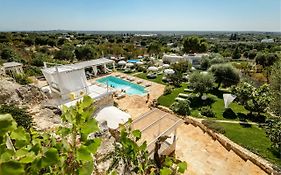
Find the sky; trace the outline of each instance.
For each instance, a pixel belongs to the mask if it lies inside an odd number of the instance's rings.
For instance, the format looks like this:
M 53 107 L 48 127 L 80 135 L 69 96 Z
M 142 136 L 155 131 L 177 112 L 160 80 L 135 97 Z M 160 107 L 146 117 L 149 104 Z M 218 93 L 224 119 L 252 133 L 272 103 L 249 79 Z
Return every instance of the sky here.
M 96 31 L 274 31 L 281 32 L 281 0 L 0 0 L 0 31 L 37 30 L 73 30 Z

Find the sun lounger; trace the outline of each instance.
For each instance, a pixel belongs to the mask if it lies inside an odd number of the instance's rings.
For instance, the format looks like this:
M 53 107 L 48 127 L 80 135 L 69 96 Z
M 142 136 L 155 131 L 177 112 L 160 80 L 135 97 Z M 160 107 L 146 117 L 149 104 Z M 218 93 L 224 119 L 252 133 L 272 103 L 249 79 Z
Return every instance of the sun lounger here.
M 184 89 L 184 92 L 193 92 L 193 90 L 188 88 Z
M 130 76 L 129 81 L 134 81 L 136 79 L 131 77 Z
M 182 101 L 186 100 L 186 99 L 179 97 L 178 97 L 174 99 L 176 100 L 174 101 Z
M 142 80 L 138 80 L 137 83 L 137 84 L 141 84 L 143 81 Z
M 122 75 L 117 74 L 114 76 L 119 77 Z
M 177 95 L 179 96 L 177 97 L 186 98 L 190 97 L 190 95 L 189 94 L 181 93 Z
M 121 93 L 119 94 L 118 94 L 116 98 L 119 99 L 123 98 L 127 95 L 125 93 Z
M 145 83 L 145 87 L 147 87 L 151 86 L 151 83 L 147 83 L 146 85 Z

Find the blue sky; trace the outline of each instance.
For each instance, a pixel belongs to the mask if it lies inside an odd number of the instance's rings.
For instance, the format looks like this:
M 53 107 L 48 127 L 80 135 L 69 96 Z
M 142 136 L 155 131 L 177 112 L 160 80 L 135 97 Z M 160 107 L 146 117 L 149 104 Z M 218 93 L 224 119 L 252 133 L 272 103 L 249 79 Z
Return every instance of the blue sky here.
M 165 31 L 169 30 L 184 31 L 281 31 L 281 0 L 0 0 L 0 31 L 11 30 L 53 30 L 57 29 L 74 30 L 108 30 L 112 31 L 117 30 L 158 30 Z

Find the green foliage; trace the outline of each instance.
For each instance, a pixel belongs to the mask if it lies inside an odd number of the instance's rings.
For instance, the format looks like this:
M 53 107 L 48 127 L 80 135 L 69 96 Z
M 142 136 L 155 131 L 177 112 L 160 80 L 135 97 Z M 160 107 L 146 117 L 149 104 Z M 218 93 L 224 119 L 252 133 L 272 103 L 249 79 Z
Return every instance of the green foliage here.
M 147 52 L 151 55 L 159 55 L 161 52 L 161 45 L 159 43 L 155 42 L 151 43 L 148 47 L 148 48 Z
M 165 86 L 164 93 L 164 95 L 167 95 L 172 93 L 173 87 L 171 86 Z
M 214 74 L 215 80 L 218 84 L 218 89 L 222 83 L 225 87 L 229 87 L 229 86 L 238 84 L 240 80 L 240 78 L 238 70 L 234 68 L 231 64 L 217 64 L 210 67 L 209 71 Z
M 281 60 L 279 60 L 279 61 L 275 63 L 272 69 L 272 72 L 270 78 L 270 91 L 272 99 L 271 100 L 270 104 L 270 108 L 276 115 L 281 116 L 281 81 Z
M 24 70 L 25 75 L 28 76 L 39 76 L 43 75 L 43 74 L 40 68 L 35 66 L 26 66 Z
M 206 52 L 208 48 L 208 44 L 207 43 L 205 39 L 204 41 L 204 39 L 193 36 L 189 37 L 188 37 L 184 39 L 183 44 L 183 51 L 186 53 L 201 53 Z
M 77 60 L 90 60 L 95 58 L 95 56 L 96 56 L 93 48 L 89 46 L 84 46 L 80 47 L 77 47 L 74 52 Z
M 203 124 L 207 127 L 215 132 L 219 133 L 224 134 L 225 132 L 224 128 L 217 123 L 216 121 L 210 120 L 203 120 L 202 123 Z
M 199 110 L 201 111 L 201 115 L 208 117 L 212 117 L 211 118 L 215 117 L 215 113 L 213 111 L 210 107 L 211 106 L 204 106 Z
M 13 105 L 5 105 L 5 104 L 0 106 L 0 114 L 11 114 L 16 122 L 18 126 L 22 126 L 23 127 L 27 130 L 29 130 L 32 126 L 32 117 L 28 114 L 26 110 L 24 109 L 19 108 Z
M 200 68 L 203 70 L 207 70 L 211 65 L 211 60 L 207 57 L 203 57 L 200 62 Z
M 201 98 L 202 94 L 208 92 L 209 90 L 213 88 L 214 80 L 214 79 L 213 75 L 209 73 L 207 74 L 203 74 L 199 72 L 195 72 L 190 75 L 190 81 L 189 79 L 190 86 L 194 91 L 195 93 L 199 93 Z
M 75 57 L 75 54 L 73 53 L 74 47 L 70 45 L 64 45 L 63 48 L 55 53 L 54 59 L 62 60 L 66 60 L 73 61 Z
M 257 88 L 253 86 L 248 83 L 245 82 L 240 84 L 239 85 L 233 89 L 233 93 L 237 96 L 237 98 L 242 105 L 248 110 L 252 113 L 253 112 L 257 112 L 259 117 L 260 113 L 265 112 L 269 104 L 271 99 L 269 91 L 269 86 L 266 84 L 263 85 Z
M 189 70 L 190 72 L 190 70 L 192 66 L 190 62 L 186 61 L 180 61 L 182 62 L 178 62 L 171 65 L 171 67 L 173 70 L 182 74 L 183 73 L 187 73 Z
M 256 64 L 262 65 L 263 67 L 263 68 L 271 66 L 278 60 L 278 56 L 276 54 L 270 53 L 258 53 L 255 58 Z
M 7 61 L 8 62 L 17 61 L 19 60 L 17 55 L 16 54 L 12 49 L 8 48 L 4 48 L 1 53 L 1 57 L 2 59 Z
M 240 52 L 239 47 L 236 47 L 232 54 L 232 59 L 239 59 L 241 57 L 241 53 Z
M 31 79 L 26 75 L 24 74 L 16 74 L 14 77 L 15 81 L 20 84 L 22 85 L 26 85 L 32 83 Z
M 279 118 L 275 118 L 277 119 L 270 119 L 266 121 L 265 128 L 267 136 L 269 137 L 272 143 L 272 147 L 279 153 L 281 159 L 281 119 Z
M 177 102 L 175 102 L 171 105 L 171 109 L 176 113 L 180 115 L 181 115 L 185 116 L 190 114 L 190 101 L 186 100 L 181 100 Z
M 94 166 L 93 165 L 93 159 L 92 155 L 96 153 L 101 141 L 99 138 L 92 139 L 88 137 L 89 134 L 98 131 L 98 126 L 96 121 L 91 117 L 93 113 L 92 101 L 90 97 L 84 97 L 83 101 L 77 103 L 75 107 L 65 108 L 64 106 L 62 118 L 63 122 L 67 122 L 67 126 L 61 126 L 53 133 L 46 131 L 43 133 L 39 133 L 35 131 L 31 130 L 30 133 L 24 131 L 23 127 L 17 127 L 12 117 L 9 115 L 0 116 L 0 155 L 1 159 L 0 164 L 0 174 L 86 174 L 92 174 Z

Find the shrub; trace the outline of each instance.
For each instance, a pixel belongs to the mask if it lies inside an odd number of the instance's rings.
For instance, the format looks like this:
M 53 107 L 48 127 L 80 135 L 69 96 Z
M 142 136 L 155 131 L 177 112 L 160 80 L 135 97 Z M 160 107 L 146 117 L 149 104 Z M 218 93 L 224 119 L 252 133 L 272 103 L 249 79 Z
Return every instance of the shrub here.
M 15 120 L 18 125 L 23 127 L 27 130 L 29 130 L 32 126 L 32 117 L 28 114 L 26 110 L 24 109 L 19 108 L 13 105 L 4 105 L 0 106 L 0 114 L 11 114 Z
M 237 116 L 235 112 L 230 108 L 226 108 L 224 112 L 223 113 L 223 117 L 229 119 L 233 119 L 237 118 Z
M 18 75 L 14 75 L 16 76 L 14 77 L 16 82 L 22 85 L 26 85 L 31 83 L 32 82 L 31 79 L 28 78 L 28 76 L 21 74 L 16 74 Z
M 223 134 L 225 133 L 225 130 L 222 126 L 218 125 L 218 123 L 212 120 L 203 120 L 202 123 L 203 124 L 207 127 L 215 132 Z
M 166 86 L 164 90 L 164 95 L 167 95 L 172 93 L 173 87 L 171 86 Z
M 182 100 L 184 101 L 175 102 L 171 105 L 171 109 L 177 114 L 185 116 L 190 114 L 190 101 L 186 100 Z
M 40 68 L 33 66 L 28 66 L 24 71 L 27 76 L 39 76 L 43 75 L 41 70 L 40 69 Z
M 212 109 L 208 106 L 205 106 L 200 109 L 201 113 L 201 115 L 208 117 L 213 117 L 211 118 L 215 117 L 215 114 Z

